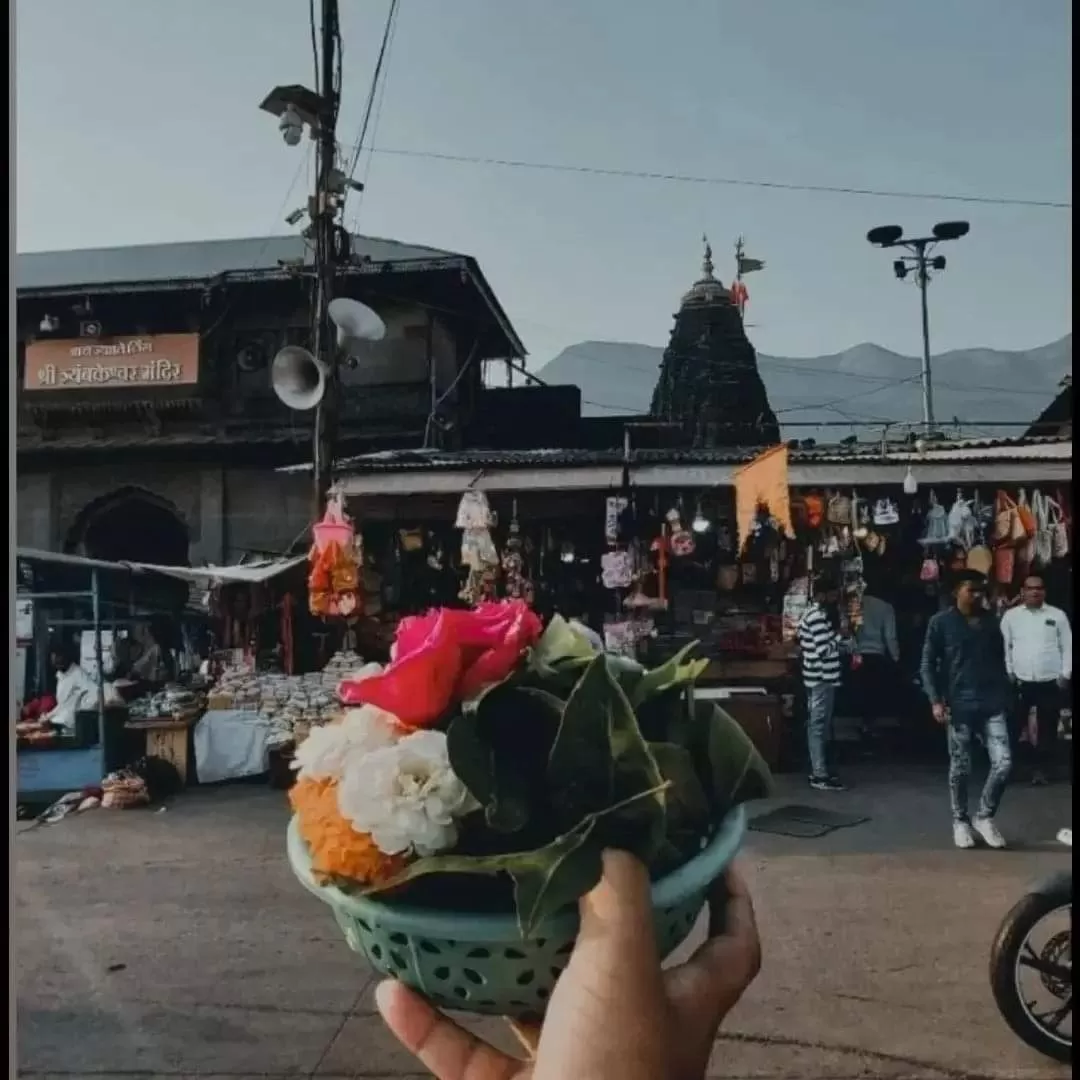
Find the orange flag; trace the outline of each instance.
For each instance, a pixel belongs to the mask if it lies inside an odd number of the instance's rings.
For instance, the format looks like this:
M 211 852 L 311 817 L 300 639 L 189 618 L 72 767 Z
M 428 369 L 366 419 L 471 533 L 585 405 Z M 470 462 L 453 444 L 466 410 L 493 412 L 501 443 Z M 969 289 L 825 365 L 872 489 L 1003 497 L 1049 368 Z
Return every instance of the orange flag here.
M 790 497 L 788 481 L 788 449 L 785 444 L 769 449 L 735 472 L 734 480 L 739 550 L 744 550 L 760 506 L 764 505 L 788 537 L 794 536 L 791 520 Z

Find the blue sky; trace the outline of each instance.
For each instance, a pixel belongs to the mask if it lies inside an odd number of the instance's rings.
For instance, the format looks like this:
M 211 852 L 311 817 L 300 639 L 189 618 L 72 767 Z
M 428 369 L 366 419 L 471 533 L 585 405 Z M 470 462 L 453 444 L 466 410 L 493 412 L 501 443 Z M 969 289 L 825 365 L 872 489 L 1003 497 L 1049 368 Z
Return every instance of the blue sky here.
M 402 0 L 374 142 L 385 148 L 768 181 L 1070 201 L 1070 7 L 1066 0 L 623 0 Z M 358 231 L 467 252 L 477 257 L 539 367 L 565 346 L 588 338 L 665 344 L 679 297 L 699 272 L 703 231 L 713 240 L 719 276 L 730 277 L 731 245 L 740 232 L 768 268 L 750 279 L 752 339 L 767 354 L 814 357 L 869 340 L 910 355 L 920 348 L 917 292 L 893 279 L 888 256 L 864 242 L 869 226 L 897 222 L 913 233 L 957 216 L 972 221 L 971 235 L 948 248 L 949 268 L 931 287 L 934 351 L 973 346 L 1025 349 L 1070 333 L 1071 211 L 808 193 L 505 169 L 375 153 L 360 164 L 369 187 L 359 208 Z M 258 104 L 273 84 L 313 81 L 306 0 L 22 0 L 17 8 L 18 248 L 32 250 L 282 233 L 284 212 L 302 203 L 310 174 L 302 165 L 307 148 L 288 149 Z M 345 65 L 342 141 L 355 139 L 389 0 L 342 0 Z

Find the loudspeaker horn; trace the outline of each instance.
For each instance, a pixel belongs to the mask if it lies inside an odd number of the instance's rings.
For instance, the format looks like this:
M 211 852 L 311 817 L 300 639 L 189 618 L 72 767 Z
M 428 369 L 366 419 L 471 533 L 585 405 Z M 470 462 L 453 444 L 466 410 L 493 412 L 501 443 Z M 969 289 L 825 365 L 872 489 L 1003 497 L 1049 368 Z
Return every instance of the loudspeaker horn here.
M 326 381 L 325 368 L 310 351 L 298 346 L 286 346 L 279 351 L 274 358 L 271 369 L 271 385 L 278 398 L 289 408 L 298 411 L 306 411 L 316 407 L 324 397 Z
M 386 324 L 376 312 L 361 302 L 348 298 L 337 298 L 328 305 L 328 313 L 331 320 L 337 328 L 337 344 L 342 351 L 351 356 L 362 355 L 367 344 L 380 341 L 386 336 Z

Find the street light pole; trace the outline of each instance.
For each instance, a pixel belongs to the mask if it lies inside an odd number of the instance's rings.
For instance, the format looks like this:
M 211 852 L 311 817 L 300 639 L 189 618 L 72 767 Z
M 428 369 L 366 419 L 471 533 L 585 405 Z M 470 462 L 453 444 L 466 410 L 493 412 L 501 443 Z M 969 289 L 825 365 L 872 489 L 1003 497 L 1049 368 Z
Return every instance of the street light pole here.
M 921 380 L 923 421 L 925 433 L 930 434 L 935 429 L 932 382 L 928 302 L 928 294 L 929 274 L 926 256 L 926 245 L 920 242 L 916 246 L 917 268 L 916 266 L 917 281 L 920 292 L 922 339 L 922 353 Z
M 922 345 L 921 378 L 922 402 L 922 415 L 924 434 L 933 435 L 935 428 L 932 381 L 929 322 L 928 293 L 931 271 L 943 271 L 947 264 L 943 255 L 929 257 L 935 246 L 941 242 L 959 239 L 969 233 L 970 225 L 965 221 L 939 223 L 933 227 L 931 236 L 907 239 L 899 226 L 880 226 L 870 230 L 866 237 L 870 243 L 882 248 L 903 248 L 911 254 L 899 256 L 893 263 L 894 272 L 899 280 L 904 280 L 913 269 L 920 294 Z

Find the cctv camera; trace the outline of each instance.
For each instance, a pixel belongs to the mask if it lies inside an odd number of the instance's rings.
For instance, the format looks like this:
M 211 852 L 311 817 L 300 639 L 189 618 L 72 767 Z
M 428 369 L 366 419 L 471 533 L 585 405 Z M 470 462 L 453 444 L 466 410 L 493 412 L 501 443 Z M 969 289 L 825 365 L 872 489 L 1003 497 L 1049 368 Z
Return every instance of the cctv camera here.
M 300 143 L 303 133 L 303 121 L 295 107 L 289 106 L 282 112 L 279 123 L 279 127 L 286 145 L 295 146 Z
M 304 208 L 298 208 L 286 216 L 285 220 L 288 225 L 293 226 L 297 225 L 303 218 L 306 212 Z

